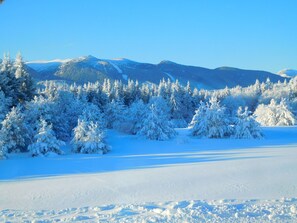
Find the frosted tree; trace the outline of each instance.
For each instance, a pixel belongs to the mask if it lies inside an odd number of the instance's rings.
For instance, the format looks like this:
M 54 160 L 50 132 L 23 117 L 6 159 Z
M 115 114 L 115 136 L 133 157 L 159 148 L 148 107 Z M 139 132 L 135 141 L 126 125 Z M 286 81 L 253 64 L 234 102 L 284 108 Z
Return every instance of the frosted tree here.
M 131 104 L 131 105 L 129 108 L 127 119 L 130 124 L 129 130 L 128 132 L 134 135 L 138 133 L 141 128 L 141 125 L 143 120 L 145 116 L 147 111 L 147 107 L 143 102 L 142 100 L 138 100 Z
M 290 108 L 287 103 L 285 99 L 282 99 L 278 107 L 277 111 L 278 109 L 277 117 L 278 121 L 277 125 L 280 126 L 288 126 L 295 125 L 296 123 L 296 119 L 294 115 L 291 111 Z
M 17 103 L 17 82 L 15 77 L 12 63 L 10 59 L 9 55 L 4 54 L 4 55 L 0 68 L 0 90 L 4 93 L 6 97 L 10 97 L 12 100 L 13 105 L 16 105 Z
M 54 132 L 52 128 L 52 125 L 47 123 L 44 119 L 40 119 L 40 126 L 38 132 L 34 137 L 34 143 L 29 146 L 28 148 L 32 155 L 33 156 L 47 155 L 51 153 L 62 154 L 60 147 L 65 144 L 64 143 L 64 142 L 57 139 Z
M 20 102 L 27 101 L 31 100 L 34 96 L 35 90 L 35 85 L 32 78 L 31 77 L 26 70 L 25 67 L 21 54 L 19 53 L 16 58 L 14 64 L 15 74 L 17 85 L 17 93 L 18 101 Z
M 122 100 L 112 100 L 111 103 L 108 103 L 105 108 L 104 112 L 106 119 L 107 123 L 107 128 L 111 128 L 119 130 L 121 130 L 126 127 L 124 126 L 126 121 L 127 121 L 127 110 Z
M 262 138 L 263 135 L 259 124 L 254 118 L 251 114 L 250 110 L 249 112 L 246 106 L 244 110 L 243 111 L 242 107 L 239 107 L 236 118 L 235 117 L 235 122 L 233 132 L 234 130 L 233 137 L 236 138 L 241 139 L 245 139 Z
M 183 95 L 184 93 L 181 86 L 180 86 L 178 81 L 175 82 L 177 83 L 173 83 L 171 92 L 172 92 L 170 97 L 169 102 L 171 109 L 171 115 L 173 120 L 176 127 L 185 127 L 187 124 L 183 117 L 183 115 L 185 111 L 185 107 L 183 103 Z
M 29 140 L 28 130 L 26 125 L 24 121 L 24 117 L 19 107 L 13 107 L 2 122 L 2 126 L 0 132 L 0 147 L 3 152 L 6 153 L 25 151 L 27 150 L 27 147 Z
M 89 122 L 92 122 L 90 121 L 101 123 L 102 128 L 104 128 L 106 127 L 106 123 L 103 117 L 103 115 L 98 107 L 98 106 L 95 105 L 91 103 L 87 103 L 89 104 L 86 104 L 82 112 L 82 114 L 83 118 Z
M 201 137 L 214 138 L 221 138 L 225 137 L 230 136 L 231 132 L 230 125 L 229 127 L 230 122 L 229 117 L 226 115 L 225 108 L 220 106 L 220 105 L 216 97 L 212 97 L 209 102 L 209 103 L 204 104 L 202 103 L 198 109 L 196 111 L 191 123 L 190 124 L 192 135 Z
M 293 114 L 290 110 L 285 100 L 281 100 L 280 104 L 277 104 L 275 100 L 273 99 L 272 98 L 269 105 L 260 104 L 255 111 L 254 114 L 256 117 L 256 121 L 257 121 L 263 126 L 286 126 L 293 125 L 297 122 Z
M 169 119 L 169 114 L 164 111 L 166 111 L 166 107 L 164 107 L 165 103 L 160 99 L 157 99 L 151 104 L 149 109 L 142 123 L 141 128 L 138 133 L 138 135 L 146 137 L 147 139 L 154 140 L 167 140 L 174 137 L 177 134 L 170 122 Z
M 74 134 L 73 138 L 71 142 L 73 146 L 73 152 L 80 153 L 88 153 L 86 154 L 94 153 L 103 154 L 108 152 L 109 148 L 105 141 L 105 133 L 99 123 L 97 122 L 94 123 L 93 121 L 89 122 L 83 119 L 79 119 L 78 121 L 78 125 L 73 129 Z
M 3 91 L 0 90 L 0 122 L 2 122 L 5 117 L 6 114 L 8 113 L 10 105 L 11 105 L 11 100 L 10 98 L 6 98 L 3 92 Z M 1 129 L 1 125 L 0 123 L 0 127 Z

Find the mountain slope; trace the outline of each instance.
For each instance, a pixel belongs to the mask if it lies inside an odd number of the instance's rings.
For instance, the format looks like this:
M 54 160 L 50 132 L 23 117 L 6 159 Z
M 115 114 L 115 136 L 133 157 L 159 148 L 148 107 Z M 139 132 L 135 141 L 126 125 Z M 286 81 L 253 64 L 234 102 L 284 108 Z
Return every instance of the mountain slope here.
M 253 84 L 257 79 L 261 82 L 265 81 L 268 77 L 272 82 L 283 81 L 287 78 L 279 75 L 264 71 L 245 70 L 227 67 L 222 67 L 214 69 L 209 69 L 200 67 L 183 65 L 168 61 L 163 61 L 158 64 L 141 63 L 125 59 L 114 59 L 110 60 L 106 59 L 101 59 L 91 56 L 87 56 L 69 60 L 39 61 L 28 62 L 27 65 L 35 71 L 34 77 L 39 80 L 66 80 L 81 83 L 99 81 L 103 81 L 104 78 L 117 79 L 127 82 L 128 79 L 137 80 L 142 83 L 145 82 L 159 83 L 159 81 L 163 79 L 174 81 L 178 79 L 181 83 L 186 84 L 189 80 L 192 85 L 200 88 L 211 89 L 217 89 L 227 87 L 233 87 L 237 85 L 246 86 Z
M 284 69 L 280 71 L 279 70 L 278 74 L 283 77 L 290 77 L 288 78 L 293 77 L 297 76 L 297 70 L 291 69 Z

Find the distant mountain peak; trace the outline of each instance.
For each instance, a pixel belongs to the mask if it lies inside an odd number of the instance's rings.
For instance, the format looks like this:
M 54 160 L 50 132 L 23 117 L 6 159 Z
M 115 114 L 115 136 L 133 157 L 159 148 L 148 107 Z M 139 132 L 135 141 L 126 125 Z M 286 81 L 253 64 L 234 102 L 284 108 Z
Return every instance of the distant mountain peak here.
M 170 65 L 173 64 L 178 64 L 174 62 L 169 60 L 162 60 L 159 64 L 159 65 L 166 64 Z
M 225 66 L 223 66 L 221 67 L 216 68 L 216 70 L 224 70 L 228 71 L 233 70 L 240 70 L 237 68 Z

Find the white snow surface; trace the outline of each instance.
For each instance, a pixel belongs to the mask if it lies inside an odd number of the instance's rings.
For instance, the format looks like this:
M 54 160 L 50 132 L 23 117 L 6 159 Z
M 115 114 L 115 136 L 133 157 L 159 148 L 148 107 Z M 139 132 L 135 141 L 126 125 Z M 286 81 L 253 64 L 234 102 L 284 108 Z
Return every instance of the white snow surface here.
M 37 220 L 44 221 L 127 222 L 198 222 L 202 221 L 219 222 L 297 222 L 297 127 L 279 127 L 277 128 L 264 128 L 265 139 L 259 140 L 217 139 L 199 139 L 189 136 L 189 129 L 177 129 L 179 134 L 175 139 L 168 141 L 150 141 L 112 131 L 108 131 L 108 142 L 112 147 L 112 151 L 105 155 L 87 155 L 69 154 L 69 147 L 64 147 L 65 155 L 48 157 L 28 158 L 29 154 L 19 155 L 11 155 L 9 159 L 0 161 L 0 221 L 9 221 L 16 222 Z

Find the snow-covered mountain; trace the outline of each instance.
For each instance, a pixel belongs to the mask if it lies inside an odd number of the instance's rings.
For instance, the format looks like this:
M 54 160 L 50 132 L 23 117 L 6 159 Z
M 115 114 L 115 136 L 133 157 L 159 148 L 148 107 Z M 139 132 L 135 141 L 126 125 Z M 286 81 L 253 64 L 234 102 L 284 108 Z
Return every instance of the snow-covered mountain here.
M 222 67 L 214 69 L 210 69 L 199 67 L 179 64 L 169 61 L 163 61 L 157 64 L 143 63 L 133 61 L 126 59 L 99 59 L 93 56 L 86 56 L 73 59 L 46 61 L 35 61 L 27 62 L 28 66 L 35 71 L 33 75 L 37 80 L 61 80 L 74 81 L 79 83 L 99 81 L 103 81 L 104 78 L 117 79 L 127 82 L 128 79 L 138 80 L 140 82 L 147 82 L 158 83 L 163 78 L 167 80 L 168 78 L 174 81 L 177 79 L 184 84 L 189 80 L 193 86 L 208 89 L 217 89 L 227 87 L 233 87 L 237 85 L 246 86 L 253 84 L 257 78 L 261 82 L 268 78 L 273 82 L 282 81 L 286 78 L 279 75 L 264 71 L 246 70 L 228 67 Z
M 291 69 L 284 69 L 280 71 L 279 70 L 278 74 L 283 77 L 289 78 L 297 76 L 297 70 Z

